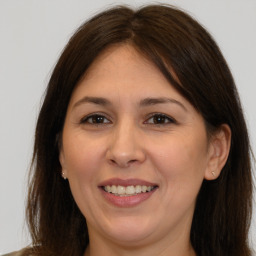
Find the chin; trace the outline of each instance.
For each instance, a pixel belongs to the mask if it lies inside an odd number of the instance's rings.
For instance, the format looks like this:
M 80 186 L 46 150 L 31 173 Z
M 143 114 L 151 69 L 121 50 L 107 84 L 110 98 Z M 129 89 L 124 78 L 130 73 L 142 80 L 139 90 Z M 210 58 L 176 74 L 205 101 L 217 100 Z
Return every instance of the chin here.
M 155 233 L 155 229 L 152 222 L 150 223 L 142 219 L 137 217 L 136 219 L 132 218 L 133 219 L 129 218 L 130 219 L 123 217 L 125 218 L 120 218 L 120 221 L 113 223 L 103 231 L 109 239 L 113 240 L 114 242 L 119 244 L 123 246 L 127 245 L 132 246 L 137 246 L 142 245 Z

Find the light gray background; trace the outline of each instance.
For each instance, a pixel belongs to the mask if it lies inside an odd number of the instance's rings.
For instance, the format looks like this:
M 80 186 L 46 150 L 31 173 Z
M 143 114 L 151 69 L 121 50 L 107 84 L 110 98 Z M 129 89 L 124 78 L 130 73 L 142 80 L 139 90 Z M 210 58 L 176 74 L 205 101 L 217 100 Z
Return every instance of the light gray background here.
M 24 205 L 26 190 L 27 173 L 30 162 L 32 151 L 34 129 L 40 106 L 41 99 L 52 69 L 62 49 L 73 32 L 83 21 L 105 7 L 120 3 L 136 6 L 146 3 L 154 2 L 145 0 L 131 1 L 95 0 L 45 0 L 41 1 L 23 0 L 0 0 L 0 253 L 16 250 L 26 245 L 30 241 L 24 224 Z M 256 87 L 256 4 L 256 0 L 172 0 L 160 2 L 177 5 L 186 10 L 200 21 L 212 34 L 220 46 L 231 68 L 239 90 L 247 119 L 253 148 L 256 153 L 256 103 L 255 99 Z M 250 239 L 256 249 L 256 211 L 254 210 L 253 222 L 251 230 Z

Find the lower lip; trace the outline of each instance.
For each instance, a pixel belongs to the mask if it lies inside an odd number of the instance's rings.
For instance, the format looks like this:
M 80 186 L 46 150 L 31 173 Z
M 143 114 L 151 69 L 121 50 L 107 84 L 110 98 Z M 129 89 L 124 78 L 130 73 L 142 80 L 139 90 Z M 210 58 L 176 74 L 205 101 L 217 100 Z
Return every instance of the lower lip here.
M 132 207 L 138 205 L 146 200 L 150 198 L 157 189 L 155 189 L 149 192 L 137 194 L 138 195 L 126 196 L 117 196 L 111 193 L 106 192 L 106 191 L 101 188 L 100 189 L 105 199 L 112 204 L 119 207 Z

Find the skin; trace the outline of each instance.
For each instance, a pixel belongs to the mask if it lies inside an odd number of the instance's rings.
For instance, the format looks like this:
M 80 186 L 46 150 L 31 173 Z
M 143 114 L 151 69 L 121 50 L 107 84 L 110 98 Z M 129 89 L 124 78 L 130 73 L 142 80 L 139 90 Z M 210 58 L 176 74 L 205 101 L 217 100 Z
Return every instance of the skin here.
M 143 57 L 129 45 L 122 45 L 107 49 L 96 59 L 84 77 L 74 90 L 69 104 L 63 131 L 60 157 L 63 173 L 68 179 L 74 199 L 87 221 L 90 243 L 85 253 L 86 256 L 107 255 L 156 255 L 181 256 L 196 255 L 190 243 L 190 231 L 196 198 L 203 180 L 217 178 L 227 158 L 230 141 L 230 129 L 224 125 L 217 134 L 208 139 L 203 118 L 186 99 L 181 96 L 169 83 L 158 69 L 150 62 Z M 136 206 L 128 207 L 118 207 L 108 202 L 102 195 L 99 184 L 111 178 L 131 179 L 130 178 L 140 179 L 157 184 L 158 188 L 149 198 Z M 154 104 L 145 103 L 147 98 L 167 98 L 172 100 L 160 103 L 154 100 Z M 88 101 L 87 97 L 99 97 L 108 100 L 108 104 Z M 95 113 L 101 117 L 90 117 Z

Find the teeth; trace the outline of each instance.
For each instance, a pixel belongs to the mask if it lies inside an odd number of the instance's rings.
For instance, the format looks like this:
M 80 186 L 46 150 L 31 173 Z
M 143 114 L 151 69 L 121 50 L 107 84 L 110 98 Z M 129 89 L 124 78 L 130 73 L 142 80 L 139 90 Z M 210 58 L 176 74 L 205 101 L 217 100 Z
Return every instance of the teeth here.
M 123 196 L 135 195 L 137 194 L 149 192 L 155 188 L 152 186 L 139 185 L 133 186 L 133 185 L 125 187 L 126 186 L 116 185 L 111 185 L 113 186 L 108 185 L 103 187 L 106 192 L 112 193 L 116 195 Z
M 135 194 L 135 187 L 133 186 L 127 186 L 125 190 L 126 194 L 130 195 Z
M 144 194 L 147 190 L 147 186 L 142 186 L 142 192 L 144 192 Z
M 142 189 L 140 185 L 137 185 L 135 189 L 136 194 L 137 193 L 141 193 Z
M 108 185 L 104 187 L 105 191 L 107 192 L 111 192 L 112 191 L 110 186 Z
M 122 195 L 126 193 L 126 188 L 122 186 L 119 186 L 118 184 L 117 190 L 117 194 Z

